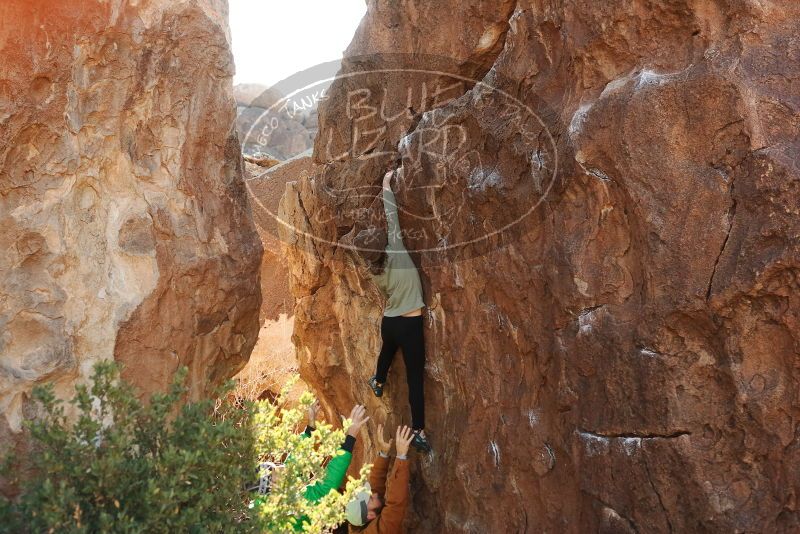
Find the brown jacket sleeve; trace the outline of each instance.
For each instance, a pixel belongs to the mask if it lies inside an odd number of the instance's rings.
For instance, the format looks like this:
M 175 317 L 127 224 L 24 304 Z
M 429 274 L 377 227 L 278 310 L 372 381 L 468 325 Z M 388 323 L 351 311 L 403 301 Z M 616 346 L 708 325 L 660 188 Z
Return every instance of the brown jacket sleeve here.
M 370 472 L 369 479 L 369 483 L 372 491 L 377 493 L 382 496 L 386 493 L 386 479 L 389 468 L 390 458 L 385 458 L 377 454 Z
M 385 495 L 385 505 L 377 518 L 369 524 L 363 532 L 367 534 L 403 534 L 403 523 L 409 499 L 409 473 L 408 460 L 402 460 L 396 459 L 388 483 L 388 490 Z

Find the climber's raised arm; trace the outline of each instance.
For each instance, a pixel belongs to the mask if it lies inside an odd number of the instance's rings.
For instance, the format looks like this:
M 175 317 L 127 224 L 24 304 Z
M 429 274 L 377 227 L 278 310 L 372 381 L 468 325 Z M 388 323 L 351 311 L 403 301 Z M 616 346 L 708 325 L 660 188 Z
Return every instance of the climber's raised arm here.
M 369 476 L 369 483 L 372 491 L 382 496 L 386 493 L 386 480 L 389 468 L 389 456 L 393 440 L 385 441 L 383 431 L 384 433 L 383 425 L 378 425 L 376 439 L 376 443 L 378 450 L 378 456 L 375 460 Z
M 402 351 L 406 366 L 406 377 L 414 434 L 413 447 L 428 453 L 431 449 L 425 434 L 425 407 L 424 394 L 425 352 L 423 311 L 425 307 L 422 285 L 419 272 L 412 256 L 405 248 L 399 221 L 397 202 L 391 188 L 392 177 L 403 177 L 403 168 L 396 159 L 390 164 L 397 170 L 386 172 L 383 178 L 382 196 L 387 223 L 387 230 L 385 234 L 377 229 L 367 228 L 357 233 L 353 241 L 360 255 L 367 261 L 371 277 L 386 299 L 380 328 L 382 345 L 377 361 L 375 374 L 366 381 L 376 397 L 381 397 L 391 363 L 399 347 Z M 415 201 L 409 198 L 409 207 L 413 207 Z M 403 180 L 403 186 L 408 188 L 410 182 Z
M 362 405 L 355 405 L 349 416 L 351 423 L 347 430 L 345 441 L 328 464 L 323 479 L 306 487 L 304 494 L 307 499 L 312 502 L 317 502 L 330 492 L 340 487 L 343 483 L 352 458 L 352 454 L 356 439 L 364 424 L 370 419 Z M 309 408 L 309 420 L 313 419 Z
M 404 246 L 402 238 L 397 207 L 397 202 L 391 187 L 391 179 L 396 171 L 387 171 L 383 178 L 383 201 L 385 213 L 387 221 L 387 250 L 396 250 L 394 251 L 404 250 Z
M 397 428 L 396 439 L 396 458 L 388 482 L 388 487 L 383 495 L 383 505 L 377 510 L 371 510 L 368 519 L 372 520 L 362 534 L 377 534 L 402 532 L 402 526 L 408 505 L 409 497 L 409 469 L 407 457 L 409 446 L 414 437 L 411 427 L 403 426 Z

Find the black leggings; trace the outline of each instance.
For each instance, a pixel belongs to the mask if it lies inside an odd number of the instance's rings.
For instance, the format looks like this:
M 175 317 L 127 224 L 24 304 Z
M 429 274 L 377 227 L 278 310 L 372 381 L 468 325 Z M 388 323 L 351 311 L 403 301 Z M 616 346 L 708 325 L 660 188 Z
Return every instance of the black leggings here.
M 399 347 L 402 351 L 406 370 L 409 398 L 411 408 L 413 429 L 424 429 L 425 425 L 424 400 L 424 389 L 425 351 L 423 331 L 423 315 L 412 317 L 383 317 L 381 324 L 382 347 L 377 361 L 376 380 L 382 384 L 386 382 L 388 372 L 395 354 Z

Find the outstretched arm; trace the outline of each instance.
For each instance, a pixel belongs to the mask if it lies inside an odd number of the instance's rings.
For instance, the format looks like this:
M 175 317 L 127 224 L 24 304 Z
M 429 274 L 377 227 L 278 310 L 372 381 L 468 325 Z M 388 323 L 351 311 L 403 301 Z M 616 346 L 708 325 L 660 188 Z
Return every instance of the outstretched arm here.
M 355 443 L 355 438 L 348 437 L 340 450 L 338 450 L 327 466 L 323 480 L 318 481 L 315 483 L 306 487 L 304 494 L 307 500 L 311 502 L 316 502 L 320 500 L 331 491 L 335 490 L 341 486 L 344 480 L 352 458 L 352 449 Z
M 393 440 L 385 441 L 383 431 L 383 425 L 378 425 L 376 440 L 376 444 L 378 447 L 378 455 L 375 459 L 369 475 L 369 483 L 372 490 L 382 496 L 386 493 L 386 480 L 389 469 L 389 454 Z
M 369 524 L 363 534 L 375 534 L 385 532 L 402 532 L 402 526 L 409 500 L 409 469 L 406 457 L 410 443 L 413 439 L 413 430 L 406 426 L 397 428 L 396 443 L 397 456 L 392 471 L 385 496 L 385 505 L 376 520 Z
M 396 199 L 391 188 L 391 181 L 394 171 L 389 171 L 384 175 L 383 182 L 383 201 L 385 213 L 387 221 L 387 239 L 388 249 L 393 250 L 405 250 L 401 234 Z
M 409 471 L 408 460 L 396 458 L 388 484 L 388 489 L 385 495 L 385 505 L 376 519 L 369 524 L 364 534 L 371 534 L 385 532 L 401 532 L 409 500 Z
M 358 434 L 363 426 L 369 419 L 363 406 L 357 404 L 352 410 L 350 416 L 351 424 L 348 428 L 346 437 L 342 446 L 328 464 L 324 479 L 306 487 L 304 495 L 309 501 L 316 502 L 321 499 L 331 491 L 340 487 L 344 480 L 352 458 L 352 453 Z

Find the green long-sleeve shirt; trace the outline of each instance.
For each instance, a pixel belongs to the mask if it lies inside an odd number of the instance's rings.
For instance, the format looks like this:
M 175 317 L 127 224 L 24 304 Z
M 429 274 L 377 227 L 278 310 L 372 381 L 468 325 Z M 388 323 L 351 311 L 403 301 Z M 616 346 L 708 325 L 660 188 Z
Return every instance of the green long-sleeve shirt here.
M 421 282 L 416 266 L 404 246 L 399 221 L 395 196 L 391 190 L 383 188 L 383 201 L 387 222 L 387 243 L 386 250 L 387 256 L 385 269 L 380 275 L 373 275 L 373 280 L 383 293 L 387 300 L 384 310 L 384 316 L 391 317 L 400 316 L 411 311 L 424 307 L 424 303 Z
M 306 487 L 303 494 L 305 498 L 312 503 L 316 503 L 324 497 L 331 491 L 337 490 L 343 483 L 352 459 L 352 451 L 355 444 L 355 438 L 351 436 L 347 436 L 342 446 L 331 459 L 326 468 L 324 478 Z M 299 532 L 303 530 L 305 524 L 309 522 L 307 516 L 299 516 L 292 523 L 295 531 Z M 312 429 L 308 426 L 302 436 L 310 437 Z
M 336 454 L 330 461 L 327 466 L 324 478 L 311 485 L 306 487 L 304 495 L 310 502 L 314 503 L 320 500 L 331 491 L 336 490 L 341 486 L 343 482 L 352 459 L 352 453 L 344 449 L 339 449 Z
M 324 497 L 331 491 L 337 490 L 343 483 L 348 469 L 352 459 L 352 450 L 355 443 L 355 438 L 351 436 L 347 436 L 342 448 L 339 449 L 329 462 L 325 472 L 325 477 L 321 480 L 306 487 L 304 492 L 304 496 L 310 503 L 316 503 Z M 295 525 L 295 531 L 303 531 L 304 525 L 308 521 L 305 516 L 301 516 Z M 310 436 L 310 428 L 307 428 L 303 435 Z

